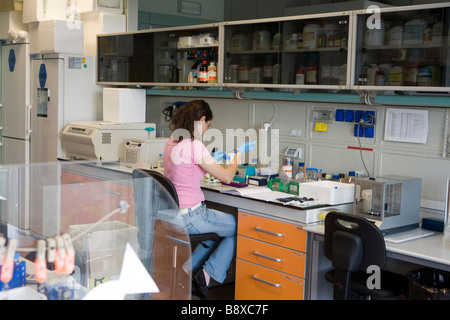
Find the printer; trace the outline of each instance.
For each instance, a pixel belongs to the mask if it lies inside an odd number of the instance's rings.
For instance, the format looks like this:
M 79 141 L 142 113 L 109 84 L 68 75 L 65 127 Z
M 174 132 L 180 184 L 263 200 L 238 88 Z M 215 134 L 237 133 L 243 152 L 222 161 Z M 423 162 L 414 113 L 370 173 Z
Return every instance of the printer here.
M 62 146 L 66 156 L 72 158 L 90 160 L 119 161 L 121 155 L 122 147 L 125 141 L 134 138 L 155 138 L 155 133 L 156 125 L 152 123 L 119 123 L 100 121 L 89 121 L 85 122 L 73 122 L 68 124 L 64 129 L 62 133 Z

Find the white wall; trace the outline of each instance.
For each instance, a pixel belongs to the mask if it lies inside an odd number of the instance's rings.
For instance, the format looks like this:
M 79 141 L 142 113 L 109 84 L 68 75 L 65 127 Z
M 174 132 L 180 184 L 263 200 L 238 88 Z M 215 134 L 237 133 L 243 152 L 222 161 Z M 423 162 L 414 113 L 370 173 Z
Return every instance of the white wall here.
M 421 109 L 429 110 L 429 128 L 427 144 L 404 143 L 384 141 L 384 117 L 387 106 L 368 106 L 361 104 L 317 103 L 282 101 L 274 101 L 276 108 L 276 114 L 271 127 L 280 131 L 280 153 L 284 153 L 287 147 L 302 148 L 302 159 L 308 167 L 315 167 L 332 174 L 345 173 L 352 170 L 365 171 L 358 151 L 347 147 L 359 147 L 358 140 L 353 134 L 353 123 L 331 121 L 326 132 L 315 132 L 312 117 L 315 109 L 329 109 L 334 111 L 338 109 L 374 110 L 376 114 L 375 138 L 361 138 L 362 146 L 374 151 L 363 151 L 363 156 L 369 171 L 376 176 L 400 175 L 422 178 L 422 206 L 440 211 L 444 210 L 446 180 L 450 177 L 450 158 L 442 158 L 443 149 L 446 108 L 429 108 L 425 106 Z M 211 128 L 216 128 L 221 130 L 242 128 L 245 132 L 248 128 L 260 129 L 264 122 L 268 122 L 272 119 L 274 112 L 272 101 L 256 100 L 216 99 L 205 99 L 210 105 L 214 113 L 214 117 Z M 147 121 L 156 122 L 161 134 L 165 136 L 171 135 L 162 113 L 161 104 L 173 101 L 188 101 L 193 98 L 148 97 L 147 104 L 148 108 Z M 290 130 L 295 128 L 301 131 L 301 137 L 289 136 Z M 284 158 L 280 154 L 280 161 Z

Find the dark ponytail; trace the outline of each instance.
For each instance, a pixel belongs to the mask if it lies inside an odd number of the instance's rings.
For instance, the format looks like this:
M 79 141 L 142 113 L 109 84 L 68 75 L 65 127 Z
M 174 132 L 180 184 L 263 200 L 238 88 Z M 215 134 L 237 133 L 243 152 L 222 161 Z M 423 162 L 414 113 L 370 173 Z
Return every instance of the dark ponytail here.
M 208 103 L 203 100 L 195 100 L 189 102 L 176 110 L 172 117 L 169 127 L 173 132 L 179 129 L 185 129 L 180 131 L 184 131 L 186 134 L 178 134 L 177 133 L 178 137 L 172 135 L 172 139 L 175 141 L 181 140 L 187 136 L 187 131 L 190 135 L 191 139 L 194 139 L 195 122 L 200 120 L 205 115 L 205 121 L 211 121 L 213 117 L 212 112 L 210 108 Z

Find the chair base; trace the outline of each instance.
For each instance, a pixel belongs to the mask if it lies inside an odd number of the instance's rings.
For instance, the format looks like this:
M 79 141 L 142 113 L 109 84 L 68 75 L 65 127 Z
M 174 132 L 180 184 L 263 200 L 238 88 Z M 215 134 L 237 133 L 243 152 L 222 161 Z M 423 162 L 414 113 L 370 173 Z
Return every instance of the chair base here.
M 381 289 L 369 289 L 367 285 L 367 280 L 371 275 L 361 271 L 352 273 L 350 288 L 353 294 L 351 298 L 357 300 L 364 296 L 370 299 L 374 297 L 384 299 L 397 297 L 402 295 L 407 297 L 408 291 L 408 284 L 405 276 L 390 272 L 385 270 L 381 270 L 380 278 L 381 282 Z M 325 277 L 330 283 L 335 283 L 335 270 L 328 271 Z

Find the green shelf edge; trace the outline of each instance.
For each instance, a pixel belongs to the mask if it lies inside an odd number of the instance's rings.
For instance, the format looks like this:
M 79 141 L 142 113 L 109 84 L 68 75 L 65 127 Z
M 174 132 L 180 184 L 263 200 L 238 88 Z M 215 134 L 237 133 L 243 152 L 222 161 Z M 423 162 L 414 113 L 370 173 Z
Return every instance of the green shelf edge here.
M 301 92 L 296 94 L 291 92 L 243 91 L 240 95 L 242 99 L 255 99 L 272 100 L 325 102 L 346 103 L 352 103 L 363 104 L 358 94 L 354 93 L 317 93 Z M 377 95 L 374 100 L 374 104 L 389 105 L 422 106 L 450 107 L 450 95 L 446 96 L 441 95 L 437 96 L 399 95 Z M 147 89 L 147 95 L 154 96 L 169 96 L 207 98 L 230 98 L 237 99 L 232 91 L 227 89 L 212 88 L 196 90 L 172 89 L 166 89 L 155 88 L 151 89 Z

